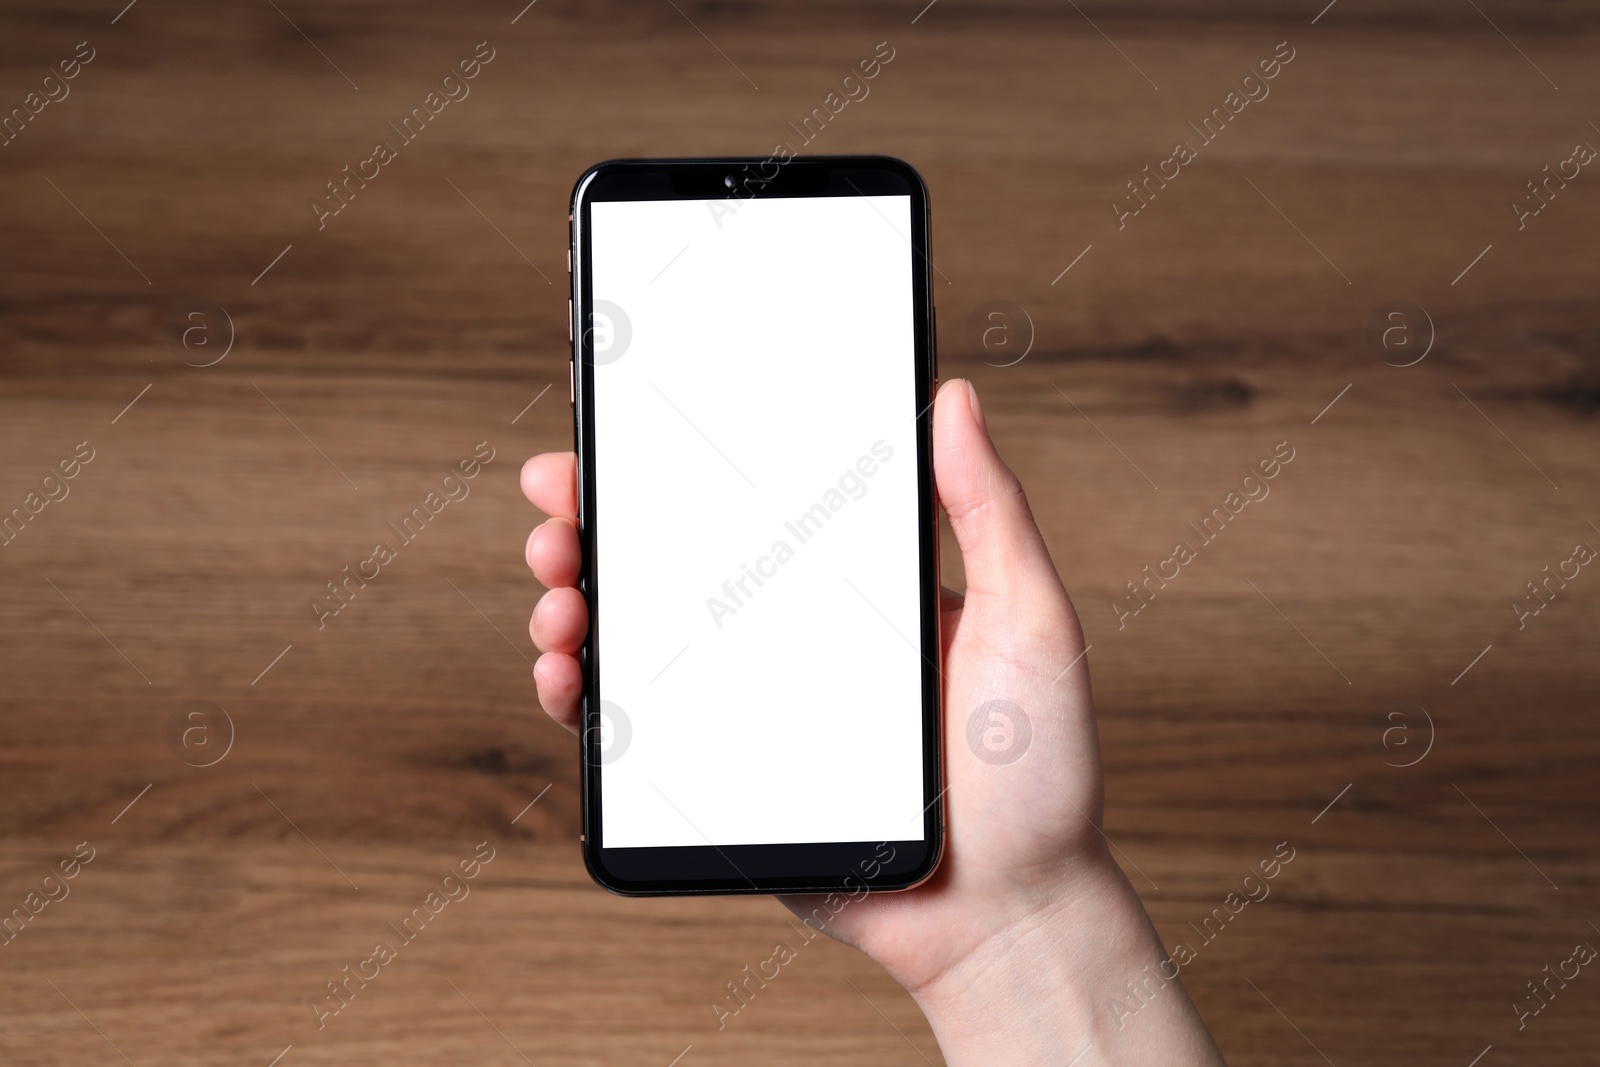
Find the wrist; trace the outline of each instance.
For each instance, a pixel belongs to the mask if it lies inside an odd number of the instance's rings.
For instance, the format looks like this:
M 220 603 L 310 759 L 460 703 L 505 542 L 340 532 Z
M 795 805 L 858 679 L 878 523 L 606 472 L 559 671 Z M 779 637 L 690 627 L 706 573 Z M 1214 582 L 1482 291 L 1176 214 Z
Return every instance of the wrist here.
M 1050 900 L 1020 899 L 1004 906 L 991 934 L 928 982 L 908 989 L 923 1009 L 950 1064 L 1072 1064 L 1076 1067 L 1121 1063 L 1222 1064 L 1221 1058 L 1185 992 L 1135 892 L 1109 855 L 1100 849 Z

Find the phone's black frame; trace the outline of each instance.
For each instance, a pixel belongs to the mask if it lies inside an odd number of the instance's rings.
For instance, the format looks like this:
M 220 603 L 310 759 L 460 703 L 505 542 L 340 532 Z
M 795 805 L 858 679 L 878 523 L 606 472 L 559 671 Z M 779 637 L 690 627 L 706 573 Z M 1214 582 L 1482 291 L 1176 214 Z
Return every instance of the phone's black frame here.
M 932 470 L 931 409 L 937 376 L 931 279 L 929 201 L 922 177 L 904 161 L 884 156 L 791 157 L 787 158 L 659 159 L 612 160 L 592 166 L 575 183 L 571 206 L 572 393 L 578 474 L 578 525 L 583 554 L 579 585 L 589 607 L 589 630 L 581 655 L 584 689 L 580 737 L 583 807 L 583 853 L 590 875 L 601 887 L 625 895 L 846 892 L 902 890 L 924 881 L 937 868 L 944 842 L 937 501 Z M 589 327 L 592 298 L 590 204 L 599 201 L 749 199 L 770 197 L 909 195 L 914 295 L 915 406 L 905 413 L 916 420 L 923 702 L 923 835 L 921 840 L 601 849 L 602 833 L 598 605 L 595 454 L 593 332 Z

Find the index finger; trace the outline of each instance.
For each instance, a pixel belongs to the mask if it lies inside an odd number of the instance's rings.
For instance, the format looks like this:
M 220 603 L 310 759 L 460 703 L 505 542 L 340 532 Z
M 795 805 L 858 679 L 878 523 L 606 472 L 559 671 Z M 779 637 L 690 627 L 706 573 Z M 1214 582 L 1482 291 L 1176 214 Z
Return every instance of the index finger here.
M 577 514 L 576 461 L 575 452 L 540 453 L 526 461 L 521 472 L 521 486 L 527 499 L 550 516 L 575 519 Z

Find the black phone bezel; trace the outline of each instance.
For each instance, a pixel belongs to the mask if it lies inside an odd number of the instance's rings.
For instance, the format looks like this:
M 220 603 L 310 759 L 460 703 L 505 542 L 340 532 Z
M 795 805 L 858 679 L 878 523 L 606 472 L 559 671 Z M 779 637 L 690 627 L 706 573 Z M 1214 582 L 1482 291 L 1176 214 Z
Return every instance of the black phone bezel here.
M 924 181 L 909 164 L 888 156 L 817 156 L 787 158 L 622 159 L 603 162 L 588 169 L 575 184 L 571 203 L 572 395 L 578 474 L 578 529 L 584 557 L 578 585 L 588 604 L 590 626 L 580 657 L 584 682 L 580 737 L 584 863 L 595 882 L 611 892 L 631 896 L 662 895 L 888 891 L 908 889 L 932 875 L 942 855 L 944 836 L 937 499 L 932 468 L 931 409 L 937 376 L 931 279 L 929 202 Z M 602 849 L 601 754 L 595 489 L 592 331 L 587 328 L 591 303 L 590 205 L 598 201 L 676 199 L 749 199 L 773 196 L 909 195 L 911 202 L 914 314 L 915 410 L 920 512 L 919 549 L 923 585 L 920 635 L 923 655 L 923 835 L 922 840 Z

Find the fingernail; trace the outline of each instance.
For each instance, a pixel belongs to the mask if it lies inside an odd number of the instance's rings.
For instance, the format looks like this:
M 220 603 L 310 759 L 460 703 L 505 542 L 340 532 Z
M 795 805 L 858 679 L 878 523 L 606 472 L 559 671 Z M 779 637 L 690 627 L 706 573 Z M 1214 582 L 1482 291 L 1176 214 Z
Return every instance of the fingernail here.
M 979 398 L 974 385 L 969 380 L 966 384 L 969 406 L 973 416 L 983 430 L 987 433 L 987 425 Z

